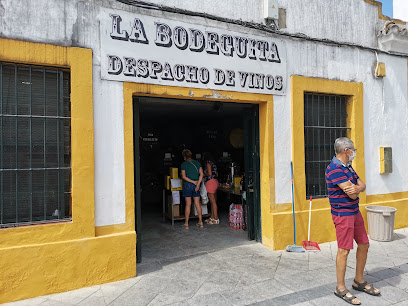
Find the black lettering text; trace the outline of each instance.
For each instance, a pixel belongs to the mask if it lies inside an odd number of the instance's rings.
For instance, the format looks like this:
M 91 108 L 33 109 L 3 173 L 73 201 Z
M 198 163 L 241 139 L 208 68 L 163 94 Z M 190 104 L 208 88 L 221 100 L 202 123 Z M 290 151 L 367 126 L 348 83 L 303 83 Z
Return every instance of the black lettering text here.
M 259 58 L 261 61 L 265 61 L 267 60 L 268 50 L 269 45 L 267 41 L 257 41 L 257 46 L 259 50 Z
M 178 81 L 184 81 L 185 77 L 185 69 L 183 65 L 177 64 L 174 67 L 173 71 L 174 73 L 174 78 Z
M 123 74 L 127 76 L 136 76 L 136 61 L 134 58 L 128 57 L 124 57 L 124 64 L 125 68 L 124 69 Z
M 110 16 L 112 19 L 112 31 L 110 35 L 112 39 L 123 40 L 127 41 L 128 39 L 128 34 L 126 30 L 121 31 L 121 23 L 122 19 L 119 15 L 115 14 L 110 14 Z
M 217 85 L 223 85 L 225 82 L 225 73 L 220 69 L 214 68 L 215 76 L 214 84 Z
M 147 78 L 149 74 L 148 67 L 148 61 L 145 59 L 138 59 L 137 62 L 137 76 L 145 78 Z
M 164 80 L 169 80 L 174 81 L 174 79 L 170 64 L 166 62 L 163 67 L 163 70 L 161 78 Z
M 188 35 L 187 30 L 180 26 L 178 26 L 174 28 L 173 33 L 173 41 L 177 48 L 184 50 L 188 47 Z
M 160 62 L 154 61 L 150 61 L 150 78 L 155 79 L 159 78 L 157 76 L 158 72 L 159 74 L 162 70 L 162 66 Z
M 201 52 L 204 50 L 205 44 L 205 39 L 203 34 L 200 30 L 194 29 L 189 29 L 191 33 L 190 50 L 196 52 Z
M 232 57 L 234 48 L 233 47 L 233 37 L 230 35 L 221 35 L 220 40 L 220 47 L 221 51 L 225 56 L 229 56 Z
M 265 79 L 265 85 L 267 89 L 272 90 L 274 86 L 274 77 L 271 75 L 267 75 Z
M 203 67 L 199 69 L 199 81 L 204 84 L 207 84 L 209 81 L 209 72 L 207 68 Z
M 248 76 L 248 73 L 246 72 L 242 72 L 240 71 L 238 72 L 239 76 L 241 88 L 242 86 L 243 88 L 245 87 Z
M 219 41 L 219 37 L 217 33 L 213 32 L 206 32 L 207 36 L 207 41 L 206 52 L 210 54 L 213 54 L 218 55 L 219 53 L 219 49 L 218 45 Z
M 283 88 L 283 77 L 281 76 L 276 76 L 275 79 L 275 90 L 281 91 Z
M 271 43 L 269 53 L 268 61 L 273 62 L 275 62 L 280 63 L 281 61 L 279 55 L 278 49 L 275 43 Z
M 194 66 L 192 66 L 186 65 L 186 80 L 187 82 L 198 83 L 198 67 Z
M 168 24 L 155 22 L 156 28 L 156 37 L 155 44 L 159 46 L 167 47 L 171 47 L 172 43 L 171 36 L 171 28 L 167 25 Z
M 235 71 L 227 70 L 226 71 L 226 85 L 229 86 L 235 86 Z
M 129 40 L 133 42 L 145 44 L 148 44 L 149 42 L 147 38 L 143 24 L 138 18 L 135 18 L 132 28 L 132 31 L 130 35 Z
M 236 54 L 241 58 L 245 58 L 247 55 L 247 44 L 248 40 L 247 38 L 239 37 L 235 37 L 235 46 Z
M 108 55 L 108 74 L 117 75 L 119 75 L 122 71 L 123 69 L 123 65 L 121 60 L 118 56 L 112 55 Z

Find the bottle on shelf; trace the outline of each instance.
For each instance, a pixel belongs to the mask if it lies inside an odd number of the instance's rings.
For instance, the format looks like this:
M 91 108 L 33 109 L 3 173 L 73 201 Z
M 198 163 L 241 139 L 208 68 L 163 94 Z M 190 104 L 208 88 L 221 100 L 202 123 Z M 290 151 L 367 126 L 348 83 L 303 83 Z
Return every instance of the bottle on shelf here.
M 243 174 L 240 182 L 240 189 L 241 191 L 245 189 L 245 177 Z

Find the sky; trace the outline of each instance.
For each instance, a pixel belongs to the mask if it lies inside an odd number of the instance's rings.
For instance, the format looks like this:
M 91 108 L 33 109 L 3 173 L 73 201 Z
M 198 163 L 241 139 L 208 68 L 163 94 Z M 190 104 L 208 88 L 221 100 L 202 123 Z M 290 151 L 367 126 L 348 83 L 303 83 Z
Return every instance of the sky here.
M 393 17 L 393 0 L 376 0 L 382 3 L 382 9 L 383 15 L 385 15 L 389 17 Z

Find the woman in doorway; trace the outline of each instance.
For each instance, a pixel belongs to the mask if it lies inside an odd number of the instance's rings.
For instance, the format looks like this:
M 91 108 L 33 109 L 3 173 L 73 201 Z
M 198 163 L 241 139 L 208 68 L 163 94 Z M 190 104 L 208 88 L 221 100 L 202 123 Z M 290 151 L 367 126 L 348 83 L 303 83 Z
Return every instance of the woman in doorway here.
M 205 167 L 204 174 L 204 180 L 207 191 L 208 197 L 211 204 L 211 214 L 210 218 L 205 221 L 209 224 L 219 224 L 218 209 L 215 197 L 216 192 L 219 184 L 217 179 L 218 177 L 217 168 L 215 164 L 214 159 L 211 153 L 209 152 L 204 154 Z
M 181 176 L 184 181 L 183 184 L 183 196 L 185 199 L 185 222 L 182 226 L 186 229 L 190 228 L 189 227 L 189 218 L 191 209 L 192 197 L 197 210 L 199 221 L 196 226 L 203 228 L 202 216 L 202 212 L 200 200 L 200 185 L 204 176 L 203 171 L 201 164 L 197 161 L 192 159 L 192 152 L 186 148 L 182 153 L 183 157 L 185 161 L 181 164 Z

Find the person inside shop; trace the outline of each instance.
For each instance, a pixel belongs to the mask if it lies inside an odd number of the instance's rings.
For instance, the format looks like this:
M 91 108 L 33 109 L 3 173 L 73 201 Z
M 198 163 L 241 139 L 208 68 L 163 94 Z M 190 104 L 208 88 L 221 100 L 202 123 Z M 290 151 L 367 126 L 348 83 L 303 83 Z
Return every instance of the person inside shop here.
M 197 161 L 192 159 L 192 152 L 186 148 L 182 153 L 184 161 L 181 165 L 181 177 L 183 180 L 183 196 L 185 199 L 185 222 L 182 226 L 186 229 L 190 228 L 189 227 L 189 218 L 191 209 L 192 197 L 197 210 L 199 221 L 196 225 L 202 227 L 203 229 L 202 212 L 200 200 L 200 185 L 203 179 L 204 175 L 203 170 L 201 164 Z
M 219 186 L 218 177 L 217 167 L 214 160 L 213 155 L 209 152 L 205 152 L 203 159 L 205 163 L 204 170 L 204 179 L 205 185 L 207 192 L 208 198 L 211 204 L 211 216 L 206 221 L 206 223 L 211 224 L 219 224 L 218 211 L 215 195 Z

